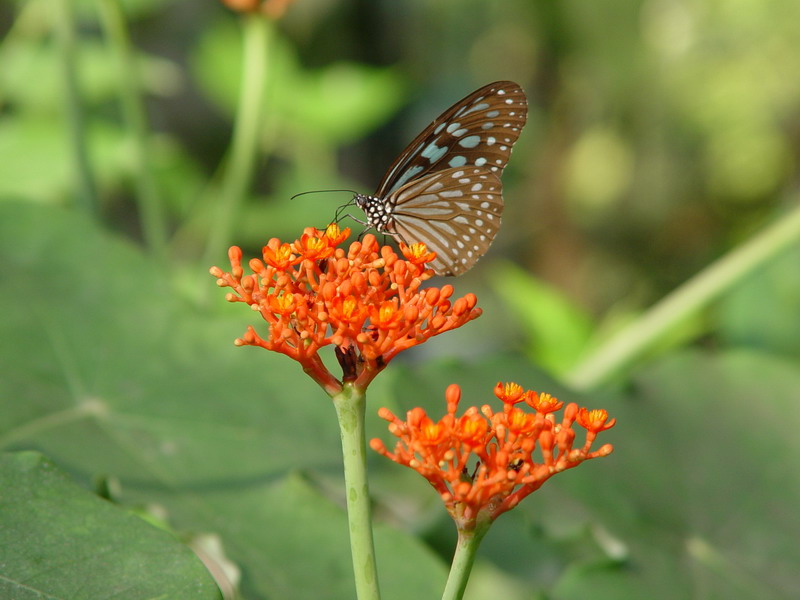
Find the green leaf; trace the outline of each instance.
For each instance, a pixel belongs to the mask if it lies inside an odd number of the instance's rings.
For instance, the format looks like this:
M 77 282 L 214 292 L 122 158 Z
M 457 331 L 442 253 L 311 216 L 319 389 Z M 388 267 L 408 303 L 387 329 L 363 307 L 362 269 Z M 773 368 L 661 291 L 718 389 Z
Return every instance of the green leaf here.
M 404 99 L 403 86 L 397 73 L 392 68 L 375 68 L 355 63 L 339 62 L 321 69 L 311 70 L 302 68 L 294 49 L 277 31 L 272 31 L 269 47 L 269 64 L 266 99 L 269 105 L 266 114 L 265 132 L 273 139 L 277 130 L 282 142 L 275 147 L 277 151 L 284 152 L 296 143 L 302 147 L 314 143 L 327 145 L 351 142 L 360 138 L 394 114 Z M 238 101 L 241 72 L 241 33 L 234 20 L 225 19 L 205 32 L 196 52 L 194 74 L 209 96 L 228 112 L 233 113 Z
M 588 555 L 567 571 L 554 590 L 556 598 L 689 598 L 702 589 L 704 598 L 795 599 L 800 593 L 800 578 L 795 567 L 800 559 L 795 533 L 800 530 L 800 483 L 794 475 L 800 468 L 800 452 L 796 432 L 800 411 L 797 400 L 800 378 L 797 366 L 754 353 L 732 352 L 716 356 L 693 351 L 663 359 L 638 377 L 633 391 L 624 403 L 602 402 L 618 420 L 616 427 L 602 435 L 605 442 L 614 443 L 615 451 L 610 457 L 584 465 L 563 477 L 557 477 L 541 497 L 550 505 L 537 511 L 540 519 L 562 518 L 591 528 L 596 547 L 604 550 L 605 558 Z
M 755 353 L 712 354 L 689 352 L 665 357 L 637 376 L 630 391 L 582 397 L 561 387 L 517 357 L 500 356 L 474 364 L 434 361 L 409 371 L 393 368 L 392 395 L 386 405 L 401 418 L 413 406 L 422 406 L 434 421 L 445 415 L 444 390 L 449 383 L 459 383 L 464 391 L 459 415 L 470 406 L 500 405 L 491 392 L 495 381 L 511 381 L 592 408 L 606 408 L 618 421 L 615 427 L 599 435 L 598 444 L 612 443 L 616 449 L 610 456 L 586 462 L 578 468 L 558 475 L 495 523 L 479 549 L 476 592 L 468 585 L 466 598 L 480 599 L 479 589 L 504 589 L 503 598 L 522 600 L 538 589 L 547 598 L 667 599 L 696 597 L 699 588 L 707 598 L 788 599 L 800 596 L 800 579 L 794 566 L 800 561 L 795 532 L 800 531 L 800 483 L 794 475 L 800 468 L 800 449 L 795 432 L 800 416 L 797 394 L 800 384 L 798 365 Z M 420 529 L 445 560 L 454 546 L 453 526 L 436 493 L 413 471 L 387 461 L 373 469 L 376 496 L 390 506 L 403 506 L 408 526 Z M 384 423 L 381 439 L 391 440 Z
M 51 117 L 62 117 L 64 98 L 61 47 L 36 37 L 20 35 L 9 40 L 6 51 L 0 55 L 0 87 L 4 101 L 11 103 L 22 112 Z M 119 63 L 114 53 L 109 52 L 108 45 L 102 40 L 85 36 L 79 39 L 76 60 L 82 100 L 89 106 L 97 106 L 105 102 L 118 102 L 119 84 Z M 139 78 L 146 94 L 170 95 L 177 92 L 176 82 L 181 76 L 176 64 L 159 57 L 138 53 L 136 57 Z M 93 5 L 92 13 L 98 9 Z
M 759 348 L 792 357 L 800 357 L 800 321 L 797 308 L 800 304 L 800 271 L 797 267 L 800 256 L 799 247 L 751 276 L 747 281 L 722 300 L 721 309 L 718 314 L 720 333 L 727 342 L 736 345 Z
M 217 599 L 222 597 L 211 576 L 196 556 L 185 546 L 168 533 L 153 527 L 134 515 L 80 488 L 43 456 L 33 452 L 0 455 L 0 597 L 21 600 L 48 598 L 130 599 L 155 598 Z
M 564 373 L 571 367 L 584 350 L 592 329 L 591 319 L 576 306 L 570 303 L 566 297 L 521 269 L 509 263 L 499 266 L 492 275 L 495 289 L 515 315 L 527 338 L 527 353 L 534 362 L 556 373 Z
M 241 569 L 243 599 L 329 597 L 327 590 L 342 591 L 338 597 L 354 597 L 343 497 L 340 445 L 334 410 L 328 397 L 289 358 L 258 349 L 233 347 L 232 341 L 256 317 L 241 305 L 227 304 L 221 291 L 214 301 L 214 313 L 200 311 L 178 295 L 176 284 L 129 243 L 102 232 L 81 216 L 59 209 L 2 202 L 0 206 L 0 337 L 10 342 L 0 346 L 0 446 L 7 449 L 36 449 L 46 453 L 87 488 L 99 476 L 118 482 L 120 490 L 114 498 L 127 505 L 154 506 L 176 530 L 218 535 L 224 555 Z M 386 598 L 402 598 L 411 584 L 420 598 L 439 595 L 445 576 L 442 563 L 411 535 L 380 528 L 377 534 L 380 573 L 387 583 Z

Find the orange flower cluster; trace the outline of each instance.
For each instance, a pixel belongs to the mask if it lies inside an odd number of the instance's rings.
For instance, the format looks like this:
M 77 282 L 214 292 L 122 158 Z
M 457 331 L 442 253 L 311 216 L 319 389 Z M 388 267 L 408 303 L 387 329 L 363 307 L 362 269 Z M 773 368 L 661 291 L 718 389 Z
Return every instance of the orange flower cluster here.
M 389 451 L 380 439 L 372 439 L 370 445 L 374 450 L 398 463 L 415 469 L 437 490 L 460 530 L 473 529 L 478 522 L 492 521 L 543 485 L 552 475 L 579 465 L 585 460 L 610 454 L 614 449 L 609 443 L 592 452 L 591 447 L 597 434 L 613 426 L 616 420 L 609 420 L 606 410 L 588 410 L 573 403 L 568 404 L 560 421 L 554 415 L 564 404 L 548 394 L 525 390 L 515 383 L 498 384 L 494 392 L 504 404 L 502 412 L 495 413 L 488 405 L 468 408 L 461 417 L 455 416 L 462 393 L 458 385 L 450 385 L 446 391 L 447 413 L 438 423 L 430 419 L 422 408 L 412 408 L 404 422 L 383 407 L 378 414 L 390 423 L 389 431 L 399 439 L 393 452 Z M 576 422 L 588 432 L 581 447 L 574 447 L 576 433 L 571 427 Z M 516 407 L 520 403 L 526 404 L 533 412 Z
M 452 286 L 419 288 L 434 272 L 424 266 L 436 257 L 423 244 L 401 245 L 403 260 L 388 246 L 380 246 L 370 233 L 360 242 L 353 242 L 347 251 L 339 246 L 350 234 L 333 223 L 325 231 L 307 227 L 301 238 L 291 243 L 284 243 L 273 237 L 263 249 L 263 260 L 251 259 L 249 266 L 253 274 L 245 275 L 241 264 L 242 252 L 237 246 L 229 249 L 230 273 L 213 266 L 210 271 L 219 286 L 233 288 L 226 300 L 249 304 L 269 325 L 269 336 L 261 337 L 252 326 L 235 344 L 258 346 L 285 354 L 295 360 L 332 396 L 342 390 L 342 382 L 352 382 L 362 390 L 401 351 L 426 341 L 431 337 L 458 327 L 481 315 L 475 295 L 470 294 L 451 302 Z M 337 358 L 343 369 L 342 381 L 337 380 L 322 363 L 317 350 L 328 345 L 335 345 Z

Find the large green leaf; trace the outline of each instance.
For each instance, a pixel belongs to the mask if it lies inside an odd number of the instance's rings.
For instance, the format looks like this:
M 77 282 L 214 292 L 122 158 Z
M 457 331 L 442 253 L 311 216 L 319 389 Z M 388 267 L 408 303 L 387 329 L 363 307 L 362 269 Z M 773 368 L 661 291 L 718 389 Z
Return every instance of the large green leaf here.
M 508 356 L 484 360 L 466 369 L 457 363 L 436 361 L 407 373 L 395 371 L 394 398 L 387 398 L 389 408 L 400 416 L 413 405 L 422 405 L 435 420 L 445 413 L 444 390 L 449 383 L 461 383 L 464 393 L 462 410 L 471 405 L 498 404 L 491 391 L 493 382 L 510 380 L 592 408 L 606 407 L 619 424 L 600 435 L 600 442 L 615 444 L 614 454 L 558 475 L 495 523 L 481 546 L 474 583 L 467 588 L 468 599 L 485 599 L 487 589 L 504 589 L 503 597 L 512 600 L 530 598 L 532 588 L 556 599 L 692 598 L 788 599 L 800 596 L 800 578 L 794 566 L 800 562 L 800 548 L 795 540 L 800 529 L 800 483 L 794 475 L 800 468 L 800 445 L 795 432 L 800 421 L 800 371 L 795 364 L 755 353 L 732 352 L 718 355 L 689 352 L 664 358 L 637 376 L 628 392 L 582 397 L 563 389 L 519 358 Z M 436 494 L 412 471 L 388 462 L 377 470 L 376 495 L 389 506 L 406 506 L 408 527 L 424 527 L 425 536 L 446 558 L 452 551 L 455 535 Z M 383 440 L 391 440 L 384 427 Z
M 115 498 L 122 503 L 154 506 L 175 529 L 219 535 L 225 555 L 240 567 L 245 598 L 354 597 L 343 501 L 340 447 L 334 411 L 329 399 L 288 358 L 252 348 L 236 348 L 231 344 L 254 314 L 240 306 L 228 305 L 209 277 L 218 314 L 201 313 L 177 294 L 177 286 L 132 245 L 97 230 L 91 223 L 65 210 L 0 202 L 0 337 L 0 445 L 7 449 L 36 449 L 46 453 L 88 487 L 96 476 L 110 477 L 122 487 Z M 418 597 L 437 595 L 444 582 L 443 566 L 423 545 L 403 533 L 380 530 L 377 536 L 381 574 L 386 582 L 414 580 Z M 388 584 L 386 598 L 400 598 L 408 586 Z M 300 468 L 312 475 L 306 483 L 288 474 Z
M 193 553 L 171 535 L 79 487 L 68 476 L 39 454 L 31 452 L 0 455 L 0 593 L 0 597 L 17 600 L 52 598 L 130 599 L 155 598 L 197 600 L 222 598 L 220 592 L 209 573 Z
M 728 343 L 759 348 L 789 356 L 800 357 L 800 320 L 797 308 L 800 303 L 800 271 L 797 267 L 800 256 L 800 245 L 793 250 L 751 276 L 731 294 L 722 301 L 718 317 L 721 335 Z
M 216 314 L 198 311 L 177 295 L 175 285 L 133 246 L 95 230 L 89 223 L 65 211 L 0 203 L 0 303 L 0 443 L 6 448 L 43 450 L 86 485 L 99 474 L 122 484 L 115 498 L 123 503 L 156 506 L 172 528 L 220 536 L 224 554 L 241 568 L 244 598 L 353 598 L 337 429 L 328 399 L 285 357 L 229 344 L 253 315 L 218 298 Z M 639 375 L 627 392 L 580 398 L 519 357 L 501 355 L 472 364 L 432 359 L 416 366 L 391 365 L 370 387 L 368 435 L 389 439 L 376 409 L 384 404 L 400 415 L 413 405 L 423 405 L 433 417 L 444 413 L 444 390 L 450 382 L 463 385 L 465 406 L 492 403 L 494 383 L 510 380 L 590 407 L 606 407 L 620 422 L 600 439 L 615 444 L 615 453 L 558 476 L 496 523 L 484 541 L 468 592 L 475 600 L 494 588 L 510 600 L 529 597 L 534 589 L 557 598 L 793 598 L 800 594 L 800 580 L 792 566 L 800 560 L 794 533 L 800 526 L 794 507 L 799 504 L 797 425 L 800 420 L 796 398 L 800 383 L 797 366 L 761 355 L 691 353 L 662 359 Z M 411 535 L 378 527 L 379 568 L 386 598 L 438 596 L 455 533 L 437 495 L 413 472 L 374 455 L 370 461 L 372 489 L 378 502 L 376 513 L 425 539 L 438 557 Z M 429 356 L 447 345 L 442 338 L 408 354 Z

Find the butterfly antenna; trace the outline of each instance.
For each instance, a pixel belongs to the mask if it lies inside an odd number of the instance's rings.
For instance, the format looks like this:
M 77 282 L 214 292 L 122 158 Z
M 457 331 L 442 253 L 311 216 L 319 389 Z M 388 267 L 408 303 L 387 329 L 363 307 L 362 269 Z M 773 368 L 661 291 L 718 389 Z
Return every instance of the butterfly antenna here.
M 293 195 L 289 200 L 293 200 L 298 197 L 303 195 L 315 193 L 341 192 L 348 192 L 353 194 L 357 194 L 358 192 L 348 189 L 325 189 L 323 190 L 314 190 L 306 191 Z

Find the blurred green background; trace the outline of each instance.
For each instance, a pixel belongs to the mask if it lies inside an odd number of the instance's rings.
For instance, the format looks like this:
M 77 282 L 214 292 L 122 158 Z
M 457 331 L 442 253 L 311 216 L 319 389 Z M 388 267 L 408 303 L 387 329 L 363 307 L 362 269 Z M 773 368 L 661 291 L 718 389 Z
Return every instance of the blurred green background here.
M 370 387 L 369 436 L 387 437 L 376 408 L 386 405 L 399 414 L 415 404 L 441 415 L 446 385 L 460 383 L 470 404 L 490 403 L 493 384 L 506 379 L 594 407 L 605 407 L 619 422 L 607 435 L 616 453 L 555 479 L 494 525 L 482 548 L 467 598 L 799 598 L 800 471 L 800 247 L 796 242 L 675 325 L 601 385 L 569 386 L 576 368 L 653 303 L 796 208 L 800 144 L 800 4 L 795 0 L 351 0 L 297 0 L 265 30 L 263 124 L 250 132 L 258 149 L 253 178 L 225 236 L 254 256 L 270 237 L 294 240 L 305 226 L 325 226 L 349 194 L 291 195 L 308 190 L 345 187 L 371 193 L 396 154 L 433 118 L 467 93 L 495 79 L 517 80 L 529 95 L 529 119 L 504 175 L 506 218 L 490 253 L 454 284 L 457 296 L 475 291 L 485 312 L 479 321 L 404 354 Z M 225 301 L 206 272 L 211 263 L 225 268 L 225 248 L 210 246 L 232 161 L 231 138 L 242 86 L 243 18 L 213 0 L 3 0 L 0 4 L 0 370 L 0 448 L 42 451 L 83 489 L 95 489 L 177 533 L 216 566 L 224 563 L 242 598 L 353 598 L 334 413 L 324 395 L 287 358 L 231 345 L 254 316 Z M 379 563 L 386 598 L 438 596 L 455 540 L 452 526 L 427 483 L 378 457 L 372 457 Z M 143 196 L 162 214 L 166 247 L 154 250 Z M 69 576 L 55 567 L 40 589 L 54 594 Z M 18 489 L 13 468 L 6 471 L 0 489 Z M 9 514 L 0 511 L 0 531 L 14 532 Z M 26 501 L 1 490 L 0 502 Z M 76 131 L 83 132 L 85 156 L 76 145 Z

